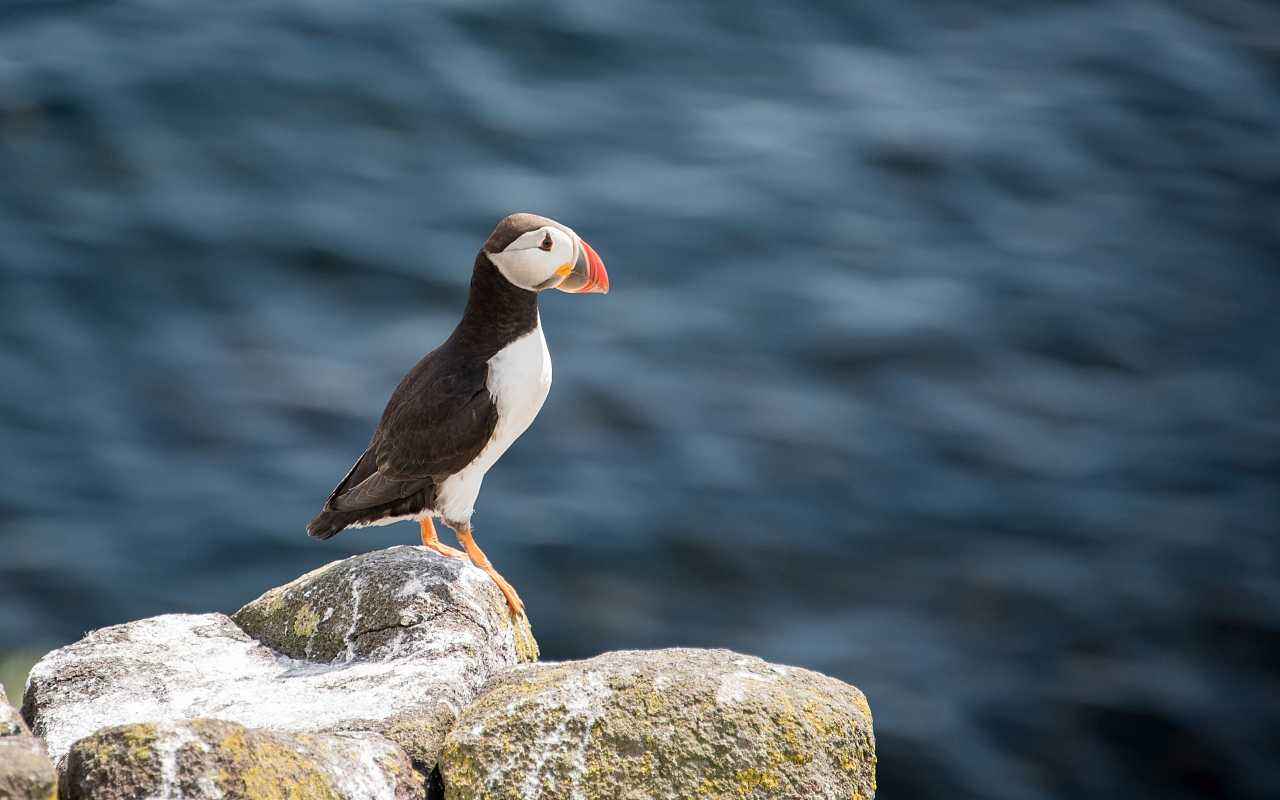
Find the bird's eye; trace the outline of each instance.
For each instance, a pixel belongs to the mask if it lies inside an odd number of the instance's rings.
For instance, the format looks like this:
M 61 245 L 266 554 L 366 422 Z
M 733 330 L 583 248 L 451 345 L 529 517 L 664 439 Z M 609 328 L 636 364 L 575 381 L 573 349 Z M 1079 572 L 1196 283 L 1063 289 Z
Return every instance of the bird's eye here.
M 548 232 L 538 247 L 544 251 L 551 251 L 553 247 L 553 240 Z

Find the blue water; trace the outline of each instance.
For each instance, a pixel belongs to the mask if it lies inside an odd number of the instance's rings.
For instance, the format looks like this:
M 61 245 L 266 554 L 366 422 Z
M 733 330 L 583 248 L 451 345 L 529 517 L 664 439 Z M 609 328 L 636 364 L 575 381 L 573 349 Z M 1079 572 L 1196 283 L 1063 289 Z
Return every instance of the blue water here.
M 227 610 L 329 559 L 414 539 L 405 524 L 313 543 L 302 529 L 360 450 L 399 375 L 453 328 L 478 243 L 505 212 L 531 209 L 572 225 L 604 256 L 614 285 L 608 297 L 547 296 L 541 313 L 555 362 L 555 388 L 538 422 L 487 478 L 476 519 L 478 540 L 523 593 L 546 657 L 567 659 L 618 647 L 726 646 L 834 674 L 864 689 L 876 714 L 882 798 L 1270 797 L 1280 785 L 1280 269 L 1280 8 L 1265 2 L 632 3 L 154 2 L 4 3 L 0 22 L 0 648 L 57 646 L 95 627 L 166 611 Z

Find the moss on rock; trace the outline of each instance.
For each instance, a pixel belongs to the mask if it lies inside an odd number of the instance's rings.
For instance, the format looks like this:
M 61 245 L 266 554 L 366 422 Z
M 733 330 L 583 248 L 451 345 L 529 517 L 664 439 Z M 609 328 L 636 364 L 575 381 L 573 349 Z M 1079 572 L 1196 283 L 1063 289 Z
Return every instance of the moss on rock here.
M 584 661 L 516 668 L 497 677 L 464 713 L 446 741 L 442 764 L 448 800 L 581 797 L 590 800 L 629 798 L 721 798 L 741 800 L 772 798 L 872 798 L 875 790 L 875 755 L 871 716 L 863 695 L 855 687 L 807 670 L 778 666 L 727 651 L 673 649 L 610 653 Z
M 410 651 L 427 639 L 437 638 L 441 630 L 471 628 L 488 635 L 501 633 L 519 660 L 536 660 L 537 648 L 526 618 L 512 621 L 500 591 L 482 572 L 456 559 L 447 558 L 419 547 L 399 546 L 338 561 L 312 571 L 283 586 L 273 588 L 231 616 L 242 629 L 266 645 L 293 658 L 327 662 L 360 658 L 388 658 Z
M 412 769 L 408 757 L 391 743 L 373 734 L 292 734 L 249 728 L 222 720 L 200 719 L 171 724 L 145 723 L 108 728 L 76 742 L 69 753 L 62 791 L 62 800 L 123 800 L 140 797 L 239 800 L 364 800 L 369 797 L 421 798 L 425 790 L 424 778 Z
M 293 619 L 293 634 L 298 637 L 305 638 L 312 636 L 316 633 L 321 617 L 307 604 L 303 604 L 296 612 Z
M 158 796 L 162 781 L 160 755 L 155 746 L 158 734 L 153 724 L 130 724 L 108 729 L 76 743 L 66 758 L 60 796 L 65 800 L 88 800 L 92 798 L 139 797 Z M 130 794 L 121 793 L 126 786 Z

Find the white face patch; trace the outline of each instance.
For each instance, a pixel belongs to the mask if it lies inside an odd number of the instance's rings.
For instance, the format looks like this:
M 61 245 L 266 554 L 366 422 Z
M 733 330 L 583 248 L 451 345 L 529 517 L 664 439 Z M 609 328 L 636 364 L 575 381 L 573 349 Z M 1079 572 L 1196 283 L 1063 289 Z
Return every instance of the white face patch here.
M 555 226 L 546 226 L 520 236 L 499 253 L 489 253 L 490 258 L 507 280 L 519 287 L 532 291 L 551 288 L 563 281 L 573 266 L 577 254 L 575 237 Z

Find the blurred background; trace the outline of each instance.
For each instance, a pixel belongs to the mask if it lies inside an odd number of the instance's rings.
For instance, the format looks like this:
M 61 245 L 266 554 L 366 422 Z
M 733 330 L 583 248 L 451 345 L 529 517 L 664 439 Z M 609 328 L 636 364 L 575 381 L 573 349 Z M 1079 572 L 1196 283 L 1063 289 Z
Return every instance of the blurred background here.
M 541 307 L 557 379 L 541 418 L 488 477 L 478 506 L 477 537 L 525 598 L 546 658 L 579 658 L 617 647 L 723 646 L 831 673 L 864 689 L 876 716 L 882 798 L 1275 797 L 1280 770 L 1280 7 L 1265 1 L 1071 2 L 410 3 L 280 0 L 228 3 L 33 0 L 0 5 L 0 677 L 16 696 L 31 660 L 93 628 L 169 611 L 232 610 L 264 590 L 334 558 L 417 539 L 407 524 L 311 542 L 303 528 L 359 453 L 397 379 L 456 324 L 476 250 L 498 218 L 516 209 L 541 212 L 574 227 L 604 255 L 614 286 L 609 297 L 546 296 Z

